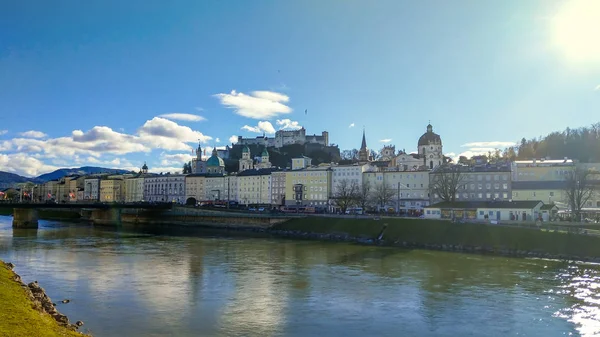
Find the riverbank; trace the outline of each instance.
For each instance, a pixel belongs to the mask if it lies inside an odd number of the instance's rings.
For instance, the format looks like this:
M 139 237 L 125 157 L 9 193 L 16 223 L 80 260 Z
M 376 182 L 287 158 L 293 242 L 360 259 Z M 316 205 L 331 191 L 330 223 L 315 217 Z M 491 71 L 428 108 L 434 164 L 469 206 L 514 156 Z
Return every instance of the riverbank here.
M 583 261 L 600 262 L 600 237 L 531 228 L 519 228 L 485 224 L 463 223 L 452 223 L 448 221 L 421 219 L 391 218 L 354 218 L 306 217 L 294 219 L 273 226 L 267 231 L 277 236 L 338 241 L 350 241 L 368 244 L 415 248 L 493 254 L 499 255 L 581 260 Z
M 81 337 L 86 335 L 75 331 L 78 326 L 69 324 L 68 318 L 57 311 L 50 299 L 36 282 L 33 282 L 28 285 L 22 282 L 20 276 L 14 273 L 12 264 L 7 264 L 0 260 L 0 304 L 2 308 L 0 311 L 0 336 L 21 337 L 39 336 L 43 337 L 66 336 Z

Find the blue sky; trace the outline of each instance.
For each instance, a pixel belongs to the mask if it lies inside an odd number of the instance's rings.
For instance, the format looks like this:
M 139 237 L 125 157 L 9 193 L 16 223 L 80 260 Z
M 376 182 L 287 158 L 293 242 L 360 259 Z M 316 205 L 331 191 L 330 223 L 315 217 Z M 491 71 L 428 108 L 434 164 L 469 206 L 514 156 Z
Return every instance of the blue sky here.
M 330 140 L 344 149 L 359 147 L 363 125 L 370 148 L 381 149 L 385 141 L 412 152 L 429 119 L 443 141 L 446 154 L 474 153 L 492 146 L 486 142 L 514 142 L 570 127 L 584 126 L 600 121 L 600 3 L 594 0 L 558 1 L 411 1 L 389 0 L 367 1 L 342 0 L 320 1 L 130 1 L 18 1 L 0 3 L 0 170 L 33 176 L 63 166 L 97 165 L 129 168 L 141 166 L 145 160 L 156 171 L 180 168 L 200 138 L 205 146 L 224 146 L 232 135 L 254 136 L 283 127 L 304 126 L 309 134 L 330 131 Z

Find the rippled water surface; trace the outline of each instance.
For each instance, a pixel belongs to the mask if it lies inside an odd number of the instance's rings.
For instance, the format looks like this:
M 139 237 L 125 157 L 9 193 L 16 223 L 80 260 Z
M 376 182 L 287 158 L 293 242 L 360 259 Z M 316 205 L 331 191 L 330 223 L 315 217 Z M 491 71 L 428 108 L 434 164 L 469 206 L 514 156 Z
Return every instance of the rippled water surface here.
M 38 280 L 53 300 L 70 299 L 70 304 L 58 303 L 59 309 L 73 321 L 84 320 L 83 331 L 90 331 L 95 336 L 480 336 L 600 336 L 600 267 L 594 265 L 389 248 L 379 248 L 348 244 L 285 240 L 260 237 L 225 236 L 223 232 L 148 230 L 94 228 L 89 226 L 54 222 L 41 222 L 39 230 L 12 230 L 10 217 L 0 217 L 0 259 L 17 264 L 16 270 L 27 282 Z

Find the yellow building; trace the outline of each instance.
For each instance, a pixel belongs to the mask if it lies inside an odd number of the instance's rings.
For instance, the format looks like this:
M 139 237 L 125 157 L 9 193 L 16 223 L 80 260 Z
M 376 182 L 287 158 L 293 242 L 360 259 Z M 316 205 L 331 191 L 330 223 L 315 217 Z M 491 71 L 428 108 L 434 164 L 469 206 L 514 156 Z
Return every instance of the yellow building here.
M 125 198 L 125 185 L 124 180 L 120 179 L 104 179 L 100 181 L 100 196 L 101 202 L 123 202 Z
M 332 185 L 332 168 L 329 166 L 320 166 L 288 171 L 285 174 L 285 206 L 309 206 L 326 208 L 331 197 Z
M 522 181 L 563 181 L 569 172 L 573 170 L 574 164 L 572 160 L 566 158 L 562 160 L 551 160 L 539 159 L 515 161 L 511 163 L 512 182 Z
M 204 189 L 206 176 L 205 174 L 190 174 L 185 177 L 185 183 L 186 201 L 191 198 L 195 199 L 197 203 L 198 202 L 204 200 L 205 200 L 205 193 Z
M 237 198 L 239 203 L 243 205 L 263 205 L 271 203 L 271 173 L 275 170 L 270 168 L 264 168 L 262 169 L 248 169 L 238 173 L 236 180 L 237 186 Z

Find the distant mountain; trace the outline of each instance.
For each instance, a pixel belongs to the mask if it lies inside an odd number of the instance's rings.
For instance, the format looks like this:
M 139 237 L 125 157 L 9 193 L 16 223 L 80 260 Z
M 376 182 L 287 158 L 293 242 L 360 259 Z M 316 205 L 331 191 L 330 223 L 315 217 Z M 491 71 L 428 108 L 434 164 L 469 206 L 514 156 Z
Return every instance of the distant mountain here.
M 29 178 L 23 177 L 13 173 L 6 172 L 0 171 L 0 188 L 7 188 L 12 186 L 15 184 L 20 183 L 24 183 L 29 181 L 36 182 L 40 182 L 35 178 Z
M 100 167 L 96 167 L 84 166 L 86 167 L 74 168 L 64 168 L 56 170 L 56 171 L 38 176 L 36 179 L 42 182 L 46 182 L 52 180 L 59 179 L 65 176 L 72 175 L 82 175 L 103 173 L 116 174 L 121 174 L 130 172 L 130 171 L 118 169 L 109 169 Z
M 29 178 L 12 173 L 0 171 L 0 188 L 7 188 L 19 183 L 32 182 L 37 184 L 61 178 L 68 175 L 81 175 L 101 173 L 118 174 L 128 173 L 130 171 L 118 169 L 111 169 L 99 167 L 95 167 L 85 166 L 87 167 L 73 168 L 67 168 L 59 169 L 53 172 L 41 175 L 37 177 Z

